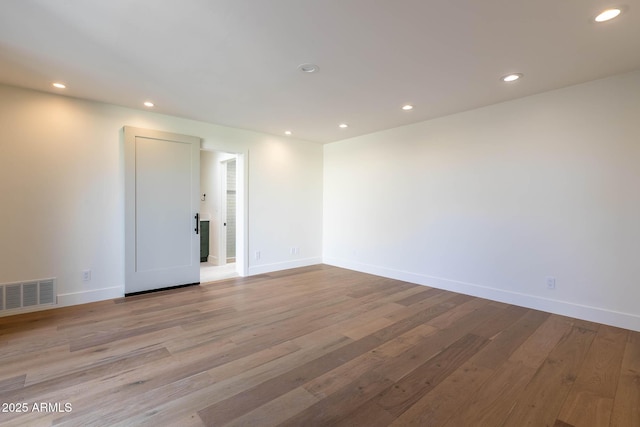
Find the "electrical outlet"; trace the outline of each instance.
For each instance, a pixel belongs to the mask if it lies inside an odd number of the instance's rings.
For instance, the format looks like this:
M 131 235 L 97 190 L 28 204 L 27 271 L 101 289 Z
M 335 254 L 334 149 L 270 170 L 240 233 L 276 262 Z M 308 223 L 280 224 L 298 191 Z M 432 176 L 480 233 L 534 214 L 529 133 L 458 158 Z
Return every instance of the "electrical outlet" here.
M 91 279 L 91 270 L 84 270 L 82 273 L 82 280 L 86 282 L 90 281 Z
M 556 281 L 555 277 L 547 277 L 546 280 L 547 288 L 550 289 L 555 289 L 556 285 Z
M 256 251 L 254 255 L 255 260 L 260 260 L 261 256 L 261 252 L 260 251 Z

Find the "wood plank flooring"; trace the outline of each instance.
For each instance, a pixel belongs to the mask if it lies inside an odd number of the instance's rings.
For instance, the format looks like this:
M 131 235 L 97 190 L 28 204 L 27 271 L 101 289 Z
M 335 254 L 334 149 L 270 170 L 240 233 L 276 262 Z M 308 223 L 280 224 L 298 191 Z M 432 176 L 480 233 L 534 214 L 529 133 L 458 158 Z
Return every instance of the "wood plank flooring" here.
M 406 426 L 550 426 L 561 427 L 608 426 L 640 427 L 640 333 L 322 265 L 244 278 L 236 278 L 193 287 L 46 311 L 0 318 L 0 426 L 8 426 Z

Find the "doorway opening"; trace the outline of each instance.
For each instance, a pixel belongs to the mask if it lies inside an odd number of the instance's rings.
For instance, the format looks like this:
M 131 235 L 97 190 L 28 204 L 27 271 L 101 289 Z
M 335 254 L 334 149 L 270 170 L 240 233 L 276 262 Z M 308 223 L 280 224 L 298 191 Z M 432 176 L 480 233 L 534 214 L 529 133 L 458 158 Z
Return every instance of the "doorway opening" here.
M 237 223 L 236 219 L 237 213 L 237 176 L 236 157 L 222 161 L 221 166 L 222 193 L 221 202 L 222 206 L 221 210 L 223 219 L 223 227 L 221 228 L 220 257 L 227 264 L 236 262 L 236 228 Z
M 202 225 L 201 246 L 200 283 L 204 283 L 239 276 L 244 276 L 246 258 L 244 254 L 245 200 L 244 155 L 240 153 L 232 153 L 210 150 L 202 150 L 200 158 L 200 197 L 200 216 Z

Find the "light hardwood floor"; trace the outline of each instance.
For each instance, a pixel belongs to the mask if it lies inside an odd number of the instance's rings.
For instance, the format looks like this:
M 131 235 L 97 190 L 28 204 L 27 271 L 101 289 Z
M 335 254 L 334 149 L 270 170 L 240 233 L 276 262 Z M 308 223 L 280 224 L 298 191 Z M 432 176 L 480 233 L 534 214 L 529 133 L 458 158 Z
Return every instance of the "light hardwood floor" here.
M 103 302 L 0 318 L 0 409 L 11 410 L 10 404 L 27 403 L 26 412 L 0 412 L 0 426 L 56 425 L 73 426 L 313 426 L 577 426 L 640 426 L 640 333 L 327 266 L 322 265 Z M 32 410 L 35 402 L 55 404 L 42 412 Z

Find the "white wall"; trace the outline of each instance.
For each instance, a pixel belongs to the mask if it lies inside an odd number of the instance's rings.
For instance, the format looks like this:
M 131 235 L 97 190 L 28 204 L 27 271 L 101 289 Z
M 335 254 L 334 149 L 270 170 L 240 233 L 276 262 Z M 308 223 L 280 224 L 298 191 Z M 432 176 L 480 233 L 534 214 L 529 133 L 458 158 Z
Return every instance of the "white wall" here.
M 526 306 L 640 330 L 640 86 L 640 72 L 635 72 L 437 119 L 325 145 L 324 153 L 324 259 L 327 263 Z M 555 290 L 547 290 L 545 278 L 553 275 L 558 282 Z
M 259 262 L 249 257 L 249 274 L 321 262 L 322 198 L 322 146 L 304 141 L 230 128 L 163 115 L 5 86 L 0 87 L 0 283 L 51 277 L 58 278 L 59 303 L 65 305 L 121 296 L 124 288 L 124 183 L 121 129 L 126 125 L 197 136 L 203 138 L 203 148 L 245 154 L 248 165 L 249 186 L 248 203 L 249 252 L 262 251 Z M 92 269 L 92 281 L 82 282 L 81 270 Z M 290 255 L 289 246 L 301 247 L 300 255 Z

